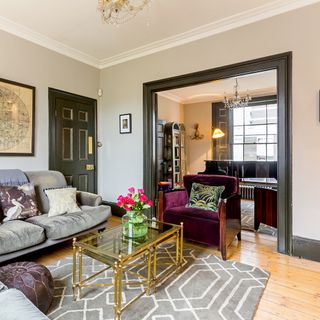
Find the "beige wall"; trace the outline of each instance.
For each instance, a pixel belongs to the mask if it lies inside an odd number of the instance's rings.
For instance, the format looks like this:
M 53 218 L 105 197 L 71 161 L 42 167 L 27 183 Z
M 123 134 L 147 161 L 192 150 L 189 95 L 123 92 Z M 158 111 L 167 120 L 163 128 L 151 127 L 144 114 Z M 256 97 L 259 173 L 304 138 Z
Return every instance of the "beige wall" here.
M 320 190 L 319 186 L 320 174 L 316 167 L 320 160 L 319 85 L 320 87 L 320 44 L 318 40 L 320 27 L 320 4 L 311 6 L 208 38 L 105 69 L 101 73 L 101 85 L 105 92 L 102 101 L 102 111 L 99 118 L 100 124 L 106 127 L 101 136 L 106 145 L 100 152 L 100 174 L 104 177 L 100 181 L 100 189 L 106 199 L 115 199 L 118 194 L 125 192 L 129 185 L 143 185 L 143 134 L 142 83 L 150 81 L 230 64 L 293 50 L 293 115 L 292 119 L 293 129 L 293 231 L 294 235 L 320 240 L 319 226 L 320 222 Z M 118 114 L 130 111 L 133 115 L 133 135 L 118 135 Z M 314 177 L 309 179 L 310 171 Z
M 188 104 L 184 105 L 184 109 L 186 132 L 186 152 L 187 168 L 187 172 L 191 174 L 197 173 L 201 171 L 204 171 L 205 167 L 204 160 L 208 160 L 212 159 L 212 102 L 203 102 L 201 103 Z M 199 140 L 193 140 L 189 137 L 194 134 L 194 125 L 198 122 L 200 134 L 204 135 L 203 139 Z
M 48 169 L 48 87 L 59 89 L 93 98 L 97 98 L 96 93 L 99 86 L 99 70 L 96 69 L 54 52 L 4 32 L 0 31 L 1 46 L 0 55 L 0 78 L 6 79 L 34 86 L 36 87 L 35 124 L 35 157 L 0 157 L 0 168 L 18 168 L 24 170 L 33 170 Z
M 184 110 L 183 105 L 177 102 L 162 96 L 158 95 L 158 119 L 160 120 L 164 120 L 167 122 L 172 122 L 183 123 L 184 121 Z
M 319 226 L 320 222 L 319 204 L 320 190 L 319 186 L 320 174 L 315 168 L 320 161 L 319 89 L 320 79 L 320 44 L 317 40 L 320 27 L 320 3 L 311 6 L 208 38 L 108 68 L 100 72 L 93 68 L 3 32 L 0 32 L 1 43 L 5 49 L 0 51 L 0 77 L 36 86 L 36 144 L 35 157 L 0 157 L 0 168 L 21 168 L 25 170 L 44 169 L 48 168 L 48 86 L 95 98 L 98 87 L 105 89 L 98 108 L 99 139 L 104 145 L 99 150 L 99 190 L 105 199 L 114 200 L 118 194 L 125 192 L 128 186 L 143 186 L 143 134 L 142 84 L 145 82 L 226 65 L 288 51 L 293 51 L 293 115 L 292 119 L 293 135 L 293 235 L 320 240 Z M 119 113 L 132 113 L 133 133 L 128 135 L 119 135 Z M 314 177 L 309 179 L 310 171 Z

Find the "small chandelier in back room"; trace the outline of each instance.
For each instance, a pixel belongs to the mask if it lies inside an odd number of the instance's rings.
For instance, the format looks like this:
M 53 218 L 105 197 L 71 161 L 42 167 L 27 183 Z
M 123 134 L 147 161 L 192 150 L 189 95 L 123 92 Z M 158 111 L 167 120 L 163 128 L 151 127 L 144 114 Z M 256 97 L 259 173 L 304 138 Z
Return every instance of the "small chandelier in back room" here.
M 101 13 L 103 20 L 107 23 L 115 25 L 121 24 L 126 22 L 133 18 L 149 4 L 152 0 L 98 0 L 98 9 Z
M 224 105 L 226 109 L 232 109 L 242 107 L 246 107 L 252 99 L 250 95 L 247 92 L 246 96 L 242 97 L 240 95 L 238 90 L 239 88 L 238 81 L 239 80 L 235 79 L 236 83 L 234 87 L 234 95 L 231 97 L 227 97 L 225 94 L 224 101 Z

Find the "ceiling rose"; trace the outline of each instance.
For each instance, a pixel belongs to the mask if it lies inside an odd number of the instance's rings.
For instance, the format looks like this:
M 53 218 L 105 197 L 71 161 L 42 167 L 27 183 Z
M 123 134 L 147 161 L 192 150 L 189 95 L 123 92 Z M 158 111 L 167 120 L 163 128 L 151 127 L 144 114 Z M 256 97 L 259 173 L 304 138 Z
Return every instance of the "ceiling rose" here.
M 133 18 L 149 4 L 151 0 L 98 0 L 98 10 L 101 12 L 102 18 L 106 23 L 116 25 L 124 23 Z

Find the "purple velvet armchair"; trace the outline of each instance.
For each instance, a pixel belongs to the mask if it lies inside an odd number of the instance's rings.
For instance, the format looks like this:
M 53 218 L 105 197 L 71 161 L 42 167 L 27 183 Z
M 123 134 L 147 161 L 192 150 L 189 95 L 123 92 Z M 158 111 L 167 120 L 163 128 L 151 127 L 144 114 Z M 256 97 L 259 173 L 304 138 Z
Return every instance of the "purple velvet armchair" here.
M 233 241 L 236 235 L 241 241 L 241 214 L 240 203 L 241 197 L 239 191 L 239 182 L 237 178 L 229 176 L 213 175 L 187 175 L 183 177 L 185 189 L 179 190 L 174 190 L 162 193 L 160 197 L 159 210 L 159 219 L 169 223 L 180 224 L 182 221 L 184 225 L 184 238 L 209 245 L 214 245 L 219 247 L 223 259 L 226 260 L 227 256 L 227 247 Z M 217 212 L 195 208 L 187 208 L 186 205 L 188 202 L 193 182 L 209 185 L 219 186 L 222 185 L 226 187 L 222 194 L 219 203 Z

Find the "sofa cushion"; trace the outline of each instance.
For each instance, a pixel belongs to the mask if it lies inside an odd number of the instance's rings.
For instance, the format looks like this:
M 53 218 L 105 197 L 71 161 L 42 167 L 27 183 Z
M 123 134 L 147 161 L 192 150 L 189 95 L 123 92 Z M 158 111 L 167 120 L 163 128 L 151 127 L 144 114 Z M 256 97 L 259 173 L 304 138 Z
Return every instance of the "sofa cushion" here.
M 48 320 L 50 319 L 46 316 L 32 304 L 32 302 L 20 291 L 16 289 L 8 289 L 0 293 L 0 319 L 3 320 Z
M 14 220 L 19 219 L 25 219 L 39 214 L 39 211 L 37 207 L 34 188 L 33 184 L 30 183 L 19 186 L 0 186 L 0 197 L 1 207 L 5 216 L 4 221 Z
M 193 182 L 192 187 L 190 194 L 189 202 L 187 206 L 188 207 L 193 208 L 197 208 L 206 210 L 217 211 L 218 205 L 219 200 L 223 191 L 224 191 L 225 187 L 223 186 L 204 185 L 199 183 L 194 183 Z
M 57 189 L 45 190 L 46 195 L 47 194 L 49 201 L 50 209 L 48 213 L 49 217 L 53 216 L 60 215 L 67 213 L 71 213 L 80 211 L 80 209 L 77 204 L 76 195 L 76 188 L 59 188 Z
M 64 238 L 83 231 L 89 229 L 102 223 L 111 215 L 111 208 L 108 206 L 102 206 L 96 207 L 82 206 L 81 211 L 73 213 L 69 213 L 62 215 L 49 217 L 47 213 L 40 216 L 34 217 L 27 220 L 28 222 L 39 226 L 45 229 L 46 235 L 49 239 L 59 239 Z
M 14 220 L 6 222 L 0 226 L 0 255 L 5 254 L 19 250 L 36 245 L 43 242 L 45 239 L 45 233 L 43 228 L 20 220 Z
M 218 212 L 214 211 L 201 209 L 197 208 L 191 208 L 183 206 L 179 206 L 181 207 L 175 207 L 167 209 L 166 209 L 164 214 L 167 216 L 168 215 L 183 216 L 199 218 L 206 219 L 214 220 L 218 220 Z
M 46 213 L 49 211 L 49 201 L 43 189 L 66 187 L 67 185 L 65 178 L 61 172 L 45 170 L 46 171 L 35 171 L 25 172 L 26 175 L 30 182 L 34 184 L 35 188 L 36 195 L 38 207 L 41 213 Z

